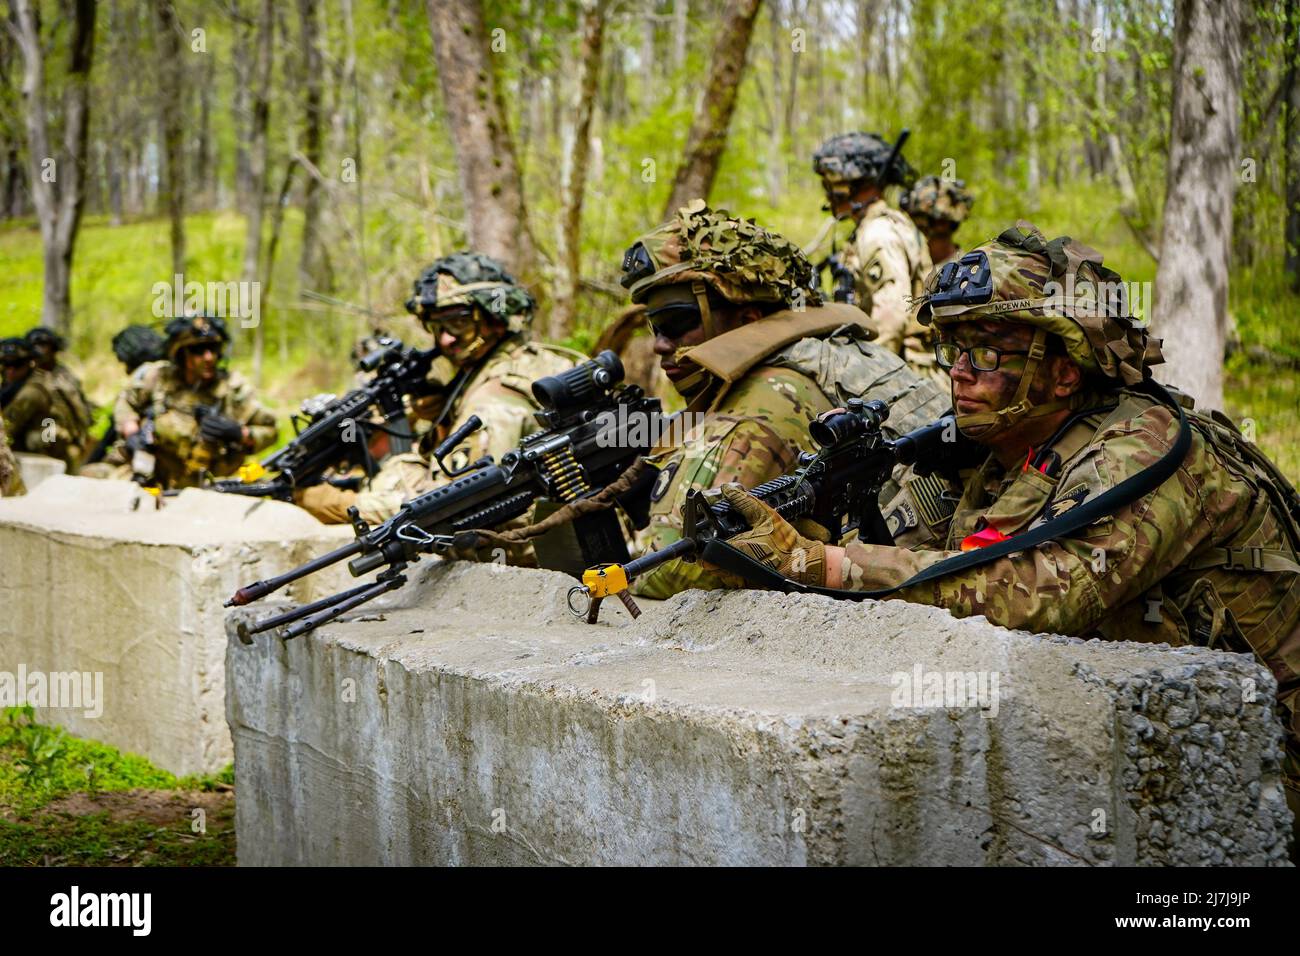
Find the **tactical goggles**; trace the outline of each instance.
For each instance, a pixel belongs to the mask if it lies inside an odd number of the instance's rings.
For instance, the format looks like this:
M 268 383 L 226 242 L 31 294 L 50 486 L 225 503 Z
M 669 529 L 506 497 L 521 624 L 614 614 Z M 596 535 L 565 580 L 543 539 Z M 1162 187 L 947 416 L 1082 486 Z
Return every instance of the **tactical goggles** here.
M 455 338 L 461 338 L 471 333 L 476 329 L 478 322 L 473 306 L 462 305 L 430 311 L 421 311 L 419 319 L 424 328 L 432 334 L 435 338 L 443 332 Z
M 661 336 L 672 340 L 678 340 L 703 324 L 703 315 L 699 299 L 691 285 L 682 285 L 656 288 L 647 302 L 646 317 L 652 332 L 657 338 Z

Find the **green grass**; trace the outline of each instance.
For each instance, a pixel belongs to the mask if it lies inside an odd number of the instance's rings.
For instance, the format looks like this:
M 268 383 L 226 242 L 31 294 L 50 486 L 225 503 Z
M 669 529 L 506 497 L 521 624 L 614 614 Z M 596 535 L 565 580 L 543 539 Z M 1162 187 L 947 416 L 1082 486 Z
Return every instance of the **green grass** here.
M 123 865 L 231 865 L 234 861 L 233 800 L 217 801 L 205 821 L 206 832 L 195 832 L 187 800 L 192 794 L 228 791 L 233 782 L 233 766 L 216 775 L 179 777 L 157 767 L 141 756 L 126 754 L 104 744 L 70 736 L 60 728 L 36 723 L 32 707 L 0 710 L 0 865 Z

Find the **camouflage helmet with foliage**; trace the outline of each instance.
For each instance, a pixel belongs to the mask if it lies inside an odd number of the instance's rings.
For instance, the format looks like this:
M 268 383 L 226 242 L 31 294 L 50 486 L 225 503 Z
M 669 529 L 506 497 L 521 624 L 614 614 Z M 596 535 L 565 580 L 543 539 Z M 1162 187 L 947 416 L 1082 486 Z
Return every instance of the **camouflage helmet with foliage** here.
M 405 304 L 407 311 L 419 318 L 426 312 L 459 305 L 479 306 L 484 313 L 501 321 L 513 332 L 522 331 L 529 323 L 536 304 L 530 293 L 520 285 L 499 261 L 480 253 L 460 252 L 436 259 L 414 282 L 413 295 Z
M 972 194 L 968 191 L 964 180 L 943 178 L 933 175 L 928 175 L 921 178 L 914 187 L 900 198 L 900 208 L 914 216 L 921 216 L 960 224 L 968 217 L 975 200 Z
M 731 216 L 726 210 L 712 210 L 699 198 L 679 210 L 675 218 L 639 238 L 623 256 L 621 284 L 630 291 L 633 303 L 643 303 L 654 287 L 701 282 L 730 303 L 771 303 L 789 306 L 822 304 L 813 267 L 799 247 L 780 235 L 757 225 L 754 221 Z
M 856 182 L 860 180 L 868 180 L 885 186 L 899 184 L 908 187 L 915 179 L 915 171 L 900 154 L 889 164 L 894 147 L 879 134 L 863 132 L 850 132 L 833 137 L 822 144 L 813 155 L 813 171 L 826 182 L 831 184 Z
M 218 316 L 200 315 L 188 315 L 171 319 L 164 328 L 165 340 L 164 347 L 168 359 L 176 361 L 183 350 L 202 344 L 213 344 L 223 348 L 231 341 L 224 319 Z
M 1055 411 L 1060 402 L 1031 406 L 1025 395 L 1041 358 L 1049 334 L 1062 340 L 1066 353 L 1086 375 L 1108 382 L 1111 387 L 1137 385 L 1150 376 L 1150 367 L 1164 362 L 1159 341 L 1129 313 L 1127 292 L 1119 275 L 1102 264 L 1103 256 L 1093 248 L 1065 236 L 1048 241 L 1033 224 L 1023 221 L 930 274 L 916 316 L 923 325 L 942 326 L 962 322 L 991 321 L 1030 325 L 1037 330 L 1018 394 L 1008 408 L 967 418 L 980 424 L 995 418 L 1005 426 L 1025 416 Z

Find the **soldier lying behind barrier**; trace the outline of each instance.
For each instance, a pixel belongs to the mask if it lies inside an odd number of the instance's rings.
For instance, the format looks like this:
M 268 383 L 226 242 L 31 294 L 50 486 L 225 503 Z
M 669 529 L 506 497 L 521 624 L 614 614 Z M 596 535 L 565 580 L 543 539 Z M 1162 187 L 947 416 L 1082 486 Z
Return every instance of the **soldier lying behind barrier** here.
M 258 403 L 250 386 L 238 374 L 220 367 L 223 348 L 231 340 L 221 317 L 189 316 L 172 319 L 165 328 L 165 360 L 148 362 L 138 367 L 114 405 L 114 425 L 121 439 L 105 456 L 104 462 L 83 472 L 86 476 L 132 478 L 163 490 L 201 485 L 208 476 L 229 476 L 236 472 L 248 454 L 273 445 L 278 431 L 273 414 Z
M 1129 315 L 1119 280 L 1095 250 L 1067 238 L 1051 240 L 1024 221 L 932 276 L 918 316 L 941 330 L 936 357 L 950 371 L 959 429 L 989 452 L 960 490 L 961 500 L 942 528 L 911 527 L 891 546 L 856 543 L 837 548 L 812 539 L 735 485 L 723 497 L 744 514 L 752 529 L 728 540 L 742 554 L 802 585 L 945 607 L 958 617 L 981 615 L 999 625 L 1039 632 L 1183 645 L 1189 643 L 1256 655 L 1278 679 L 1278 709 L 1287 733 L 1283 772 L 1289 805 L 1300 816 L 1300 497 L 1275 467 L 1220 414 L 1185 413 L 1150 377 L 1150 367 L 1163 361 L 1158 342 Z M 909 580 L 946 560 L 959 566 L 916 584 Z M 1039 530 L 1044 540 L 1035 547 L 1015 544 Z M 1053 534 L 1052 521 L 1077 525 Z M 728 574 L 728 584 L 743 587 L 744 579 Z
M 458 371 L 450 393 L 412 402 L 412 414 L 450 425 L 426 432 L 417 451 L 390 456 L 364 491 L 350 491 L 323 484 L 297 491 L 294 501 L 325 523 L 346 523 L 348 507 L 357 507 L 362 519 L 374 525 L 396 515 L 402 503 L 448 480 L 428 457 L 435 444 L 476 414 L 484 425 L 450 456 L 448 463 L 456 469 L 487 455 L 498 458 L 540 427 L 532 415 L 539 407 L 530 389 L 534 380 L 570 369 L 578 353 L 532 342 L 528 332 L 536 302 L 495 259 L 475 253 L 458 253 L 438 259 L 418 278 L 406 307 L 433 336 L 442 353 Z
M 808 421 L 851 397 L 882 400 L 892 408 L 887 426 L 894 436 L 939 418 L 950 407 L 946 393 L 911 372 L 897 355 L 868 341 L 865 314 L 849 304 L 822 304 L 808 258 L 784 237 L 721 211 L 711 211 L 698 199 L 672 220 L 640 238 L 625 255 L 623 283 L 635 303 L 644 303 L 662 368 L 687 403 L 685 432 L 677 431 L 649 459 L 661 470 L 652 492 L 651 523 L 635 542 L 638 552 L 658 551 L 681 537 L 683 503 L 690 491 L 735 482 L 750 488 L 791 469 L 802 451 L 810 450 Z M 717 587 L 717 579 L 696 563 L 672 560 L 636 581 L 635 593 L 649 597 L 665 597 L 690 587 Z

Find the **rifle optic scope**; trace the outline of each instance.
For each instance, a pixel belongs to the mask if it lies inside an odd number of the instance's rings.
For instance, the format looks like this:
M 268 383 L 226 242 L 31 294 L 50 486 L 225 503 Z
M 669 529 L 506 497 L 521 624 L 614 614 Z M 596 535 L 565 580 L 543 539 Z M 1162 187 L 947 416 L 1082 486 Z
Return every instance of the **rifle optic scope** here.
M 881 423 L 888 418 L 889 408 L 883 401 L 864 402 L 857 397 L 846 402 L 846 410 L 829 414 L 809 423 L 809 435 L 821 447 L 825 448 L 860 437 L 869 430 L 878 431 Z
M 590 402 L 622 381 L 625 373 L 623 365 L 617 354 L 611 350 L 605 350 L 592 359 L 558 375 L 543 377 L 532 385 L 533 395 L 544 408 L 552 410 L 579 407 Z

